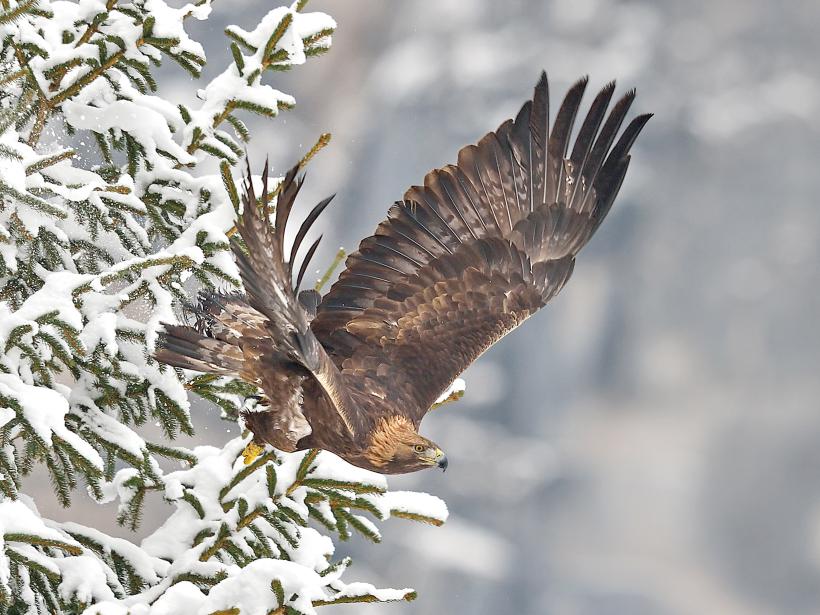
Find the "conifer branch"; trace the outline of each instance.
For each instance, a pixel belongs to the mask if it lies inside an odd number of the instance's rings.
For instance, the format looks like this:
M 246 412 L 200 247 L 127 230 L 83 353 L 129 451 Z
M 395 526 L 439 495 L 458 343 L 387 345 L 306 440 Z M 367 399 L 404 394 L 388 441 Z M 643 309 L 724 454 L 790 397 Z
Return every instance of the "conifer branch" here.
M 65 150 L 65 151 L 41 159 L 26 166 L 26 175 L 31 175 L 31 174 L 42 170 L 57 163 L 75 156 L 76 152 L 73 150 Z
M 330 265 L 321 277 L 315 284 L 314 288 L 317 292 L 321 292 L 324 287 L 329 281 L 336 269 L 346 256 L 346 252 L 344 248 L 340 247 Z
M 88 42 L 92 36 L 92 35 L 96 33 L 99 26 L 108 16 L 108 12 L 112 10 L 115 5 L 117 0 L 106 0 L 106 11 L 102 13 L 97 14 L 77 41 L 75 47 L 79 47 Z
M 50 99 L 47 99 L 46 105 L 49 109 L 56 107 L 65 101 L 75 96 L 85 87 L 89 85 L 98 78 L 102 76 L 119 62 L 125 55 L 125 51 L 118 51 L 111 56 L 102 64 L 86 73 L 67 88 Z M 146 41 L 139 39 L 136 43 L 136 47 L 140 47 Z

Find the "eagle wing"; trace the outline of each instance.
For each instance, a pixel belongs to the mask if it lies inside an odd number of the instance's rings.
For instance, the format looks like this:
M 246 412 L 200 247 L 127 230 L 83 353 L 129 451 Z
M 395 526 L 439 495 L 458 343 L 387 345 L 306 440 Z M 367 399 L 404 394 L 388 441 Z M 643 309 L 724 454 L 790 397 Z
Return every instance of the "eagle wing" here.
M 636 93 L 631 91 L 617 101 L 607 117 L 615 83 L 608 84 L 597 94 L 569 152 L 571 134 L 587 80 L 580 80 L 567 92 L 550 131 L 548 81 L 543 72 L 532 99 L 524 104 L 517 116 L 458 153 L 458 163 L 428 173 L 422 186 L 414 186 L 388 211 L 388 216 L 346 261 L 346 268 L 323 299 L 310 326 L 337 365 L 347 386 L 380 399 L 418 424 L 436 399 L 478 356 L 553 298 L 570 278 L 577 252 L 585 245 L 608 212 L 621 185 L 630 160 L 629 149 L 651 115 L 637 116 L 614 142 Z
M 264 328 L 267 335 L 250 344 L 259 358 L 253 363 L 259 373 L 253 375 L 267 391 L 279 377 L 282 349 L 286 353 L 285 359 L 305 368 L 316 381 L 331 402 L 330 406 L 340 421 L 351 437 L 355 435 L 354 416 L 339 371 L 311 330 L 308 312 L 298 298 L 298 288 L 310 260 L 321 238 L 317 239 L 308 249 L 294 285 L 293 280 L 293 265 L 302 242 L 314 222 L 333 198 L 325 199 L 313 208 L 299 228 L 288 258 L 284 254 L 284 236 L 288 220 L 303 179 L 297 179 L 298 164 L 284 176 L 276 202 L 274 225 L 269 223 L 270 213 L 268 187 L 268 168 L 266 163 L 262 178 L 263 192 L 261 199 L 257 199 L 250 177 L 250 169 L 243 194 L 243 214 L 237 223 L 237 229 L 244 245 L 234 235 L 231 245 L 250 307 L 264 317 Z M 303 421 L 305 417 L 295 417 Z

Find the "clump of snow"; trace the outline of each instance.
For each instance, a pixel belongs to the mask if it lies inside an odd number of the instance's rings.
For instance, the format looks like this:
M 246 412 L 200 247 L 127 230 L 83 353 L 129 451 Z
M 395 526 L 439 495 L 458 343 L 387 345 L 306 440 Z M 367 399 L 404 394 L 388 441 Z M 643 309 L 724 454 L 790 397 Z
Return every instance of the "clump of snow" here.
M 108 584 L 110 578 L 100 566 L 98 558 L 88 555 L 65 558 L 57 558 L 53 560 L 59 570 L 61 578 L 58 590 L 64 600 L 69 601 L 75 598 L 82 603 L 91 603 L 114 599 L 114 595 Z
M 17 400 L 21 407 L 21 417 L 42 441 L 52 445 L 52 437 L 56 436 L 64 441 L 95 467 L 102 469 L 103 463 L 99 454 L 88 442 L 67 428 L 65 424 L 65 418 L 69 411 L 68 399 L 56 390 L 40 386 L 34 386 L 23 383 L 20 379 L 10 374 L 0 374 L 0 396 Z M 67 393 L 67 387 L 55 385 Z
M 401 513 L 423 517 L 443 523 L 447 520 L 449 513 L 445 502 L 436 496 L 424 493 L 404 491 L 392 491 L 376 496 L 366 496 L 382 513 L 385 519 L 394 513 Z
M 99 133 L 104 133 L 111 129 L 127 132 L 146 150 L 146 157 L 153 160 L 157 158 L 157 149 L 161 149 L 171 154 L 182 164 L 196 163 L 196 159 L 178 144 L 174 139 L 164 115 L 145 105 L 144 100 L 150 97 L 142 96 L 143 103 L 139 104 L 129 101 L 121 100 L 107 104 L 104 108 L 98 108 L 72 101 L 68 101 L 62 105 L 67 121 L 77 128 L 89 130 Z
M 466 390 L 466 382 L 460 377 L 454 380 L 450 385 L 439 397 L 434 404 L 440 404 L 452 399 L 457 399 L 461 397 Z
M 22 534 L 35 535 L 44 540 L 63 542 L 79 547 L 78 543 L 57 530 L 47 526 L 37 513 L 36 508 L 30 507 L 22 500 L 6 500 L 0 501 L 0 535 L 7 536 L 11 534 Z
M 370 486 L 381 491 L 387 491 L 387 481 L 384 475 L 383 475 L 353 466 L 337 456 L 330 453 L 319 455 L 314 466 L 313 476 L 324 479 L 358 483 Z

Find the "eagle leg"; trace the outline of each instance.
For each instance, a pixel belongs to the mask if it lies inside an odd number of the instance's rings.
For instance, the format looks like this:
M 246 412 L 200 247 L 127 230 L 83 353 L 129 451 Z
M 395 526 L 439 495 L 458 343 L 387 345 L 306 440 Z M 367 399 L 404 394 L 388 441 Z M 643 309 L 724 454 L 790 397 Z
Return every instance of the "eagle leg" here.
M 243 451 L 242 454 L 244 465 L 249 465 L 254 462 L 257 457 L 264 451 L 264 446 L 258 444 L 252 439 L 246 446 Z

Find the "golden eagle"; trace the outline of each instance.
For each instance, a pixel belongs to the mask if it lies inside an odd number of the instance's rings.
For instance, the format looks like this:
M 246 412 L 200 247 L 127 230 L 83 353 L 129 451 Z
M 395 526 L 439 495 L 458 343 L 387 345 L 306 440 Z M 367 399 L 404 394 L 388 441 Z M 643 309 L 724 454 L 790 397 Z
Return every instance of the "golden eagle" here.
M 446 468 L 448 460 L 438 445 L 417 433 L 421 421 L 442 392 L 487 349 L 545 305 L 569 280 L 578 251 L 588 242 L 612 206 L 630 163 L 630 148 L 651 114 L 636 116 L 615 141 L 636 92 L 630 90 L 607 112 L 616 86 L 608 84 L 597 94 L 570 148 L 570 138 L 587 80 L 582 78 L 568 90 L 550 130 L 548 80 L 543 72 L 532 97 L 514 118 L 459 152 L 457 164 L 434 170 L 390 208 L 387 217 L 347 260 L 345 269 L 327 294 L 297 290 L 319 240 L 311 245 L 293 284 L 294 261 L 305 236 L 331 199 L 320 202 L 303 221 L 286 259 L 284 245 L 285 227 L 304 178 L 297 178 L 298 167 L 285 174 L 271 215 L 266 165 L 261 199 L 248 179 L 244 186 L 243 213 L 236 227 L 245 245 L 234 237 L 232 247 L 246 294 L 201 293 L 194 326 L 167 325 L 155 357 L 170 366 L 242 378 L 265 392 L 259 410 L 242 413 L 257 445 L 270 444 L 284 451 L 318 448 L 331 451 L 352 464 L 381 473 L 405 473 L 435 466 Z

